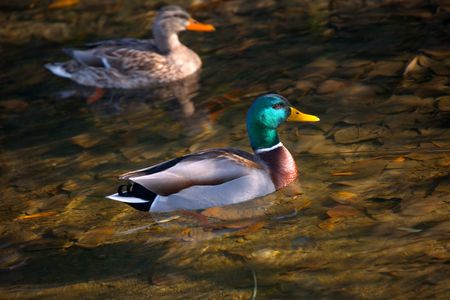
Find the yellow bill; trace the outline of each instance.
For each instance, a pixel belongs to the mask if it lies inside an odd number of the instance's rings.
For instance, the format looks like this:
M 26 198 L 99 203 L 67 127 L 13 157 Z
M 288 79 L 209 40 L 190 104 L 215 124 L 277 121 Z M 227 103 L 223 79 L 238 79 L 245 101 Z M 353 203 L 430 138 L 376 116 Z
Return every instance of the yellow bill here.
M 191 18 L 191 20 L 190 18 L 186 27 L 187 30 L 195 31 L 199 31 L 208 32 L 215 31 L 215 27 L 213 26 L 214 25 L 201 23 Z
M 321 120 L 316 116 L 303 113 L 296 109 L 297 108 L 290 107 L 290 114 L 287 120 L 287 121 L 302 122 L 316 122 Z

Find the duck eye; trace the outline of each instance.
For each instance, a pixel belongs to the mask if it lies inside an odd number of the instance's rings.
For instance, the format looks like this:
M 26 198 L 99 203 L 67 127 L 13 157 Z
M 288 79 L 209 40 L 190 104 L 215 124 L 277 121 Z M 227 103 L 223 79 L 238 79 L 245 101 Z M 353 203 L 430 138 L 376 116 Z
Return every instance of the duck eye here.
M 188 20 L 189 19 L 186 15 L 182 14 L 175 14 L 174 17 L 177 18 Z
M 277 103 L 273 105 L 272 108 L 276 109 L 280 109 L 285 106 L 284 105 L 283 103 L 282 103 Z

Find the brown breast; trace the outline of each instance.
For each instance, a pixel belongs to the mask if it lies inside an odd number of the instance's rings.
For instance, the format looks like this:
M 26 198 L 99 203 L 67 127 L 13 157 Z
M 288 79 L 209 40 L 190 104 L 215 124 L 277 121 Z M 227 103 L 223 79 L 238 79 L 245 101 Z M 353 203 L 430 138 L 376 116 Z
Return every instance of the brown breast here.
M 271 178 L 274 183 L 277 190 L 284 187 L 288 185 L 296 179 L 298 175 L 297 167 L 293 158 L 289 151 L 282 144 L 281 146 L 269 151 L 262 152 L 255 154 L 269 167 Z

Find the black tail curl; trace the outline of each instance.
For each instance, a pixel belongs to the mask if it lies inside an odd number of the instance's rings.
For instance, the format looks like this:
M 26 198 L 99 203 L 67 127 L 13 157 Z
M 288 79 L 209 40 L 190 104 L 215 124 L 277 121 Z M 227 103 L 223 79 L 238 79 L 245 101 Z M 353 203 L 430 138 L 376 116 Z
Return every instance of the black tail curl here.
M 120 185 L 118 188 L 118 195 L 124 197 L 134 197 L 149 201 L 145 203 L 131 203 L 123 202 L 140 211 L 149 211 L 152 204 L 157 195 L 151 191 L 140 185 L 136 183 L 130 183 L 132 184 Z M 126 188 L 126 191 L 123 190 Z

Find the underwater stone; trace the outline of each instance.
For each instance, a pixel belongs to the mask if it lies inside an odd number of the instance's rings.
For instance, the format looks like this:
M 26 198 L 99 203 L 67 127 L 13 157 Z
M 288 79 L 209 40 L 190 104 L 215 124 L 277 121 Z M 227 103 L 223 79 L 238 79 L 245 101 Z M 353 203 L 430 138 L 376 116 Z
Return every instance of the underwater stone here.
M 358 127 L 352 126 L 354 127 L 345 128 L 337 130 L 334 134 L 334 138 L 336 143 L 345 144 L 355 143 L 360 142 L 372 140 L 379 137 L 378 131 L 367 128 L 362 127 Z
M 390 77 L 399 75 L 401 71 L 402 71 L 404 67 L 404 63 L 400 62 L 392 61 L 378 61 L 373 67 L 372 71 L 368 73 L 368 77 L 372 77 L 383 76 Z
M 358 210 L 350 206 L 342 205 L 338 205 L 326 211 L 327 215 L 331 217 L 331 218 L 342 217 L 350 217 L 359 215 L 360 213 Z
M 73 143 L 82 147 L 83 148 L 90 148 L 96 145 L 100 142 L 100 138 L 99 140 L 98 136 L 93 136 L 92 134 L 88 133 L 84 133 L 72 137 L 71 139 Z
M 10 99 L 12 100 L 1 101 L 0 103 L 0 107 L 7 112 L 22 112 L 27 109 L 29 105 L 26 101 L 18 99 Z
M 439 98 L 438 99 L 438 107 L 440 111 L 449 112 L 450 110 L 450 96 L 444 96 Z

